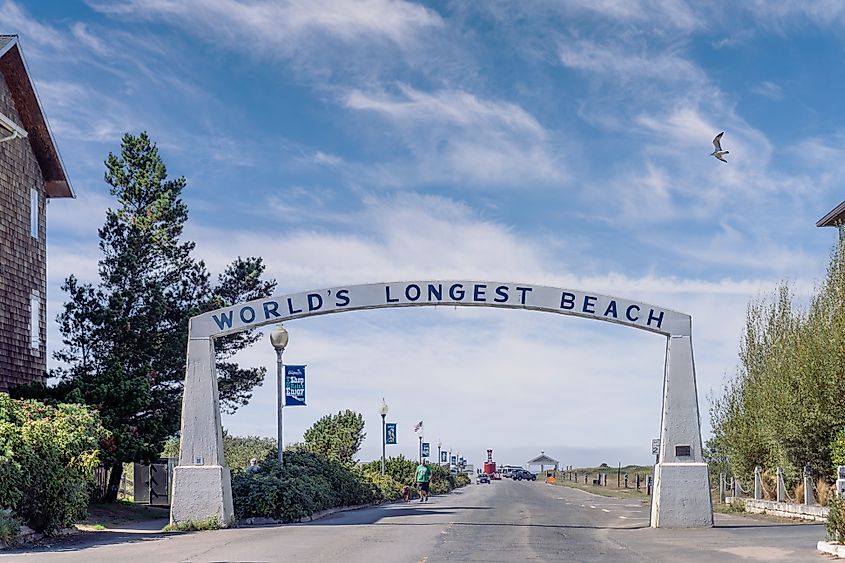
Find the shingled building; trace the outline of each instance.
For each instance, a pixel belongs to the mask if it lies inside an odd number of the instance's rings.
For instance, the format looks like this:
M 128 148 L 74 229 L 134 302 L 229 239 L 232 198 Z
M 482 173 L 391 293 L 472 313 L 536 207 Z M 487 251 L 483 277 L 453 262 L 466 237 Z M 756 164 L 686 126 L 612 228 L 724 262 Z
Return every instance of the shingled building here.
M 47 282 L 46 259 L 46 211 L 48 198 L 75 198 L 33 85 L 16 35 L 0 35 L 0 392 L 22 383 L 44 380 L 46 368 L 46 300 Z

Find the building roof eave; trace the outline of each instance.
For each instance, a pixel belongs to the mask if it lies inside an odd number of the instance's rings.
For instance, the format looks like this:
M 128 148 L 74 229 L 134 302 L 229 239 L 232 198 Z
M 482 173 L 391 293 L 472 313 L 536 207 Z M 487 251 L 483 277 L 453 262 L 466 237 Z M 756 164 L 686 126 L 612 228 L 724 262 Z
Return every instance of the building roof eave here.
M 550 465 L 557 464 L 560 462 L 546 455 L 540 455 L 526 462 L 526 464 L 531 465 Z
M 828 227 L 832 226 L 837 227 L 845 221 L 845 200 L 829 212 L 816 223 L 816 227 Z
M 18 37 L 13 35 L 0 35 L 0 70 L 10 90 L 24 129 L 28 132 L 28 141 L 34 152 L 45 182 L 47 198 L 75 198 L 75 193 L 69 181 L 60 155 L 37 94 L 31 80 L 31 76 L 19 45 Z

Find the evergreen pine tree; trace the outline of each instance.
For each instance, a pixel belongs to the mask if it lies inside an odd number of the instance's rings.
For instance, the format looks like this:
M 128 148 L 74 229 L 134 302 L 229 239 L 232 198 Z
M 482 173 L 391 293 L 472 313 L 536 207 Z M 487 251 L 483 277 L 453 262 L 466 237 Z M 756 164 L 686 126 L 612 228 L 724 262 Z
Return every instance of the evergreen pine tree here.
M 168 179 L 165 164 L 146 133 L 124 135 L 120 154 L 107 156 L 105 178 L 118 205 L 107 211 L 105 223 L 99 232 L 101 252 L 98 285 L 81 284 L 71 275 L 62 287 L 69 297 L 58 317 L 64 345 L 54 356 L 64 364 L 50 375 L 59 381 L 55 387 L 21 389 L 16 394 L 90 404 L 99 411 L 103 424 L 112 434 L 104 446 L 104 459 L 111 467 L 106 500 L 115 500 L 124 462 L 147 461 L 157 458 L 165 440 L 178 431 L 186 358 L 188 320 L 199 313 L 246 300 L 270 296 L 277 282 L 261 279 L 265 268 L 261 258 L 237 258 L 212 284 L 204 262 L 193 257 L 195 242 L 181 240 L 189 209 L 181 198 L 186 178 Z M 217 340 L 218 371 L 221 405 L 230 412 L 247 403 L 253 389 L 265 376 L 266 368 L 242 368 L 229 359 L 240 350 L 254 343 L 261 335 L 254 330 Z

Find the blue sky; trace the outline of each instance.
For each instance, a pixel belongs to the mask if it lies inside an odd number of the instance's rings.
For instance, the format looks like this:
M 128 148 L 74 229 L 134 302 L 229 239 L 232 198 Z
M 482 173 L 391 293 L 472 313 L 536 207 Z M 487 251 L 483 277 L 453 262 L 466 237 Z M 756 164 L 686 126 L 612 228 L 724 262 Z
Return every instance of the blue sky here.
M 814 227 L 815 221 L 845 198 L 838 179 L 845 168 L 845 133 L 842 110 L 845 7 L 835 2 L 745 2 L 727 11 L 722 3 L 674 0 L 489 2 L 165 0 L 63 2 L 0 0 L 0 33 L 17 33 L 78 199 L 51 202 L 48 221 L 50 348 L 59 343 L 54 317 L 63 298 L 58 286 L 69 273 L 93 281 L 98 257 L 95 233 L 110 202 L 101 164 L 125 131 L 147 131 L 157 141 L 172 175 L 186 175 L 191 219 L 187 232 L 215 274 L 237 255 L 262 255 L 283 293 L 354 283 L 439 278 L 506 280 L 579 288 L 649 302 L 692 314 L 703 427 L 708 432 L 707 395 L 735 371 L 746 302 L 786 278 L 805 296 L 822 275 L 836 232 Z M 360 455 L 367 460 L 380 454 L 378 404 L 384 395 L 400 428 L 395 453 L 416 454 L 413 425 L 423 418 L 427 441 L 443 443 L 478 463 L 489 446 L 501 462 L 518 463 L 544 450 L 567 464 L 649 460 L 651 438 L 658 434 L 664 343 L 661 337 L 579 319 L 516 311 L 418 309 L 356 313 L 290 322 L 289 362 L 309 364 L 309 407 L 286 411 L 290 442 L 322 413 L 351 407 L 366 414 L 369 436 Z M 223 422 L 234 434 L 274 434 L 274 387 L 257 389 L 253 403 Z M 242 353 L 242 362 L 273 367 L 274 354 L 267 344 Z M 712 137 L 723 130 L 728 165 L 709 157 Z

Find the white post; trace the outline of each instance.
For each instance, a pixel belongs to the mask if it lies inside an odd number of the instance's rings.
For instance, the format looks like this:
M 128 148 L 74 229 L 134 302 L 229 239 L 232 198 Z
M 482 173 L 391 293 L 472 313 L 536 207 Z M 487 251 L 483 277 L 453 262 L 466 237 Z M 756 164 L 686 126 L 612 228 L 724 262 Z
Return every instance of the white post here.
M 655 466 L 655 483 L 651 514 L 651 526 L 671 528 L 712 527 L 713 523 L 712 506 L 707 465 L 704 461 L 701 443 L 700 424 L 691 337 L 687 335 L 667 337 L 666 362 L 664 376 L 664 393 L 660 440 L 660 460 Z
M 183 394 L 179 464 L 174 470 L 173 480 L 173 494 L 170 517 L 171 523 L 204 521 L 216 517 L 219 526 L 229 526 L 234 518 L 230 472 L 224 461 L 217 380 L 214 365 L 214 344 L 211 338 L 193 338 L 189 336 L 187 354 L 187 366 Z
M 754 499 L 759 500 L 763 498 L 762 489 L 762 469 L 760 466 L 756 466 L 754 472 Z

